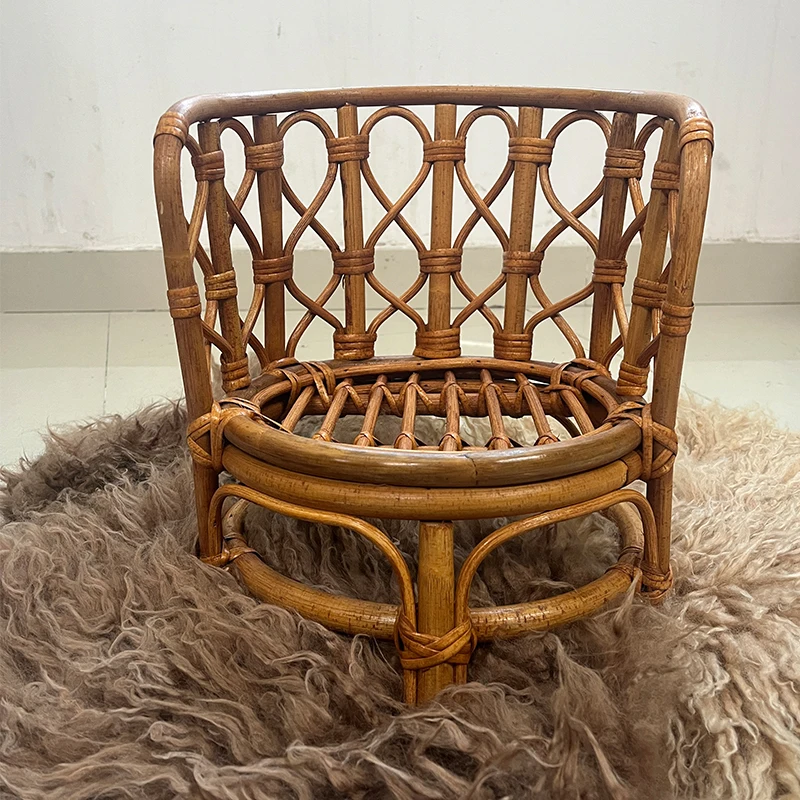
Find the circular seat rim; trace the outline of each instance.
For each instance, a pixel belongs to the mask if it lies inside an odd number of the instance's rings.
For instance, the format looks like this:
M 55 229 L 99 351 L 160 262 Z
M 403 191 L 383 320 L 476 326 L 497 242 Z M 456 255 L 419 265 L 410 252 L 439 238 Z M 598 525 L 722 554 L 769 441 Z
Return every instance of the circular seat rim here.
M 224 450 L 223 461 L 225 468 L 238 483 L 283 501 L 327 511 L 388 519 L 421 520 L 489 518 L 499 516 L 531 514 L 554 509 L 573 502 L 582 502 L 625 487 L 641 475 L 641 459 L 637 453 L 588 471 L 542 481 L 502 486 L 474 486 L 470 487 L 391 485 L 313 476 L 263 462 L 233 445 Z
M 284 431 L 243 415 L 230 420 L 225 427 L 225 439 L 236 447 L 264 463 L 297 473 L 336 480 L 378 484 L 435 488 L 499 487 L 534 483 L 586 472 L 616 461 L 633 452 L 641 444 L 641 429 L 631 420 L 623 420 L 607 430 L 541 446 L 530 446 L 500 450 L 423 451 L 388 448 L 372 448 L 312 439 Z
M 301 474 L 338 480 L 398 486 L 467 488 L 472 487 L 511 486 L 543 481 L 589 471 L 616 461 L 635 451 L 641 441 L 641 430 L 632 420 L 625 420 L 606 431 L 544 446 L 481 451 L 466 450 L 449 452 L 358 447 L 331 442 L 320 442 L 273 428 L 259 421 L 242 416 L 231 420 L 225 428 L 225 437 L 230 443 L 262 462 Z

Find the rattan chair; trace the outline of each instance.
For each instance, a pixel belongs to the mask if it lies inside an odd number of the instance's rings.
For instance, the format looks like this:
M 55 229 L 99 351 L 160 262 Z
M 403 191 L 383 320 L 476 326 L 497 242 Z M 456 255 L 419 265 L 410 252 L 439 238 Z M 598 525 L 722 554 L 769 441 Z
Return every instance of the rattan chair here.
M 260 599 L 286 606 L 339 632 L 368 634 L 397 642 L 407 702 L 424 702 L 447 684 L 465 682 L 472 650 L 483 640 L 546 629 L 593 612 L 635 585 L 649 598 L 659 598 L 671 587 L 670 528 L 676 409 L 709 184 L 713 129 L 701 106 L 686 97 L 652 93 L 485 87 L 417 87 L 356 89 L 197 97 L 177 103 L 159 121 L 155 138 L 155 185 L 167 278 L 189 416 L 188 443 L 193 459 L 200 558 L 217 567 L 235 566 L 243 582 Z M 603 511 L 620 527 L 620 560 L 597 580 L 556 597 L 500 607 L 469 608 L 470 585 L 483 559 L 502 543 L 537 527 L 594 513 Z M 399 605 L 363 601 L 308 587 L 278 574 L 247 544 L 242 522 L 248 502 L 300 519 L 345 527 L 365 537 L 389 560 L 399 585 Z M 599 127 L 607 149 L 595 189 L 571 211 L 558 199 L 549 176 L 562 132 L 578 122 Z M 369 166 L 375 126 L 391 115 L 405 120 L 423 141 L 420 171 L 397 200 L 389 199 Z M 306 205 L 291 188 L 284 165 L 284 135 L 299 123 L 314 125 L 324 138 L 328 167 L 316 196 Z M 551 243 L 571 228 L 590 248 L 594 266 L 590 282 L 565 298 L 550 299 L 540 281 Z M 467 172 L 466 145 L 473 123 L 486 116 L 498 117 L 506 129 L 500 145 L 507 161 L 493 187 L 482 197 Z M 375 270 L 375 248 L 390 227 L 401 230 L 417 251 L 419 267 L 401 294 L 388 289 Z M 332 276 L 315 300 L 303 291 L 303 271 L 294 268 L 297 241 L 312 230 L 331 252 Z M 486 222 L 499 243 L 497 264 L 486 264 L 482 286 L 470 287 L 461 268 L 463 250 L 480 219 Z M 453 520 L 519 516 L 485 537 L 454 575 Z M 364 518 L 419 520 L 418 568 L 416 580 L 391 538 Z M 417 330 L 412 354 L 375 358 L 375 343 L 391 314 L 405 315 Z M 544 324 L 557 326 L 574 356 L 565 363 L 531 360 L 534 332 Z M 294 357 L 310 323 L 321 320 L 332 328 L 332 359 L 303 363 Z M 460 327 L 481 313 L 493 335 L 492 357 L 462 354 Z M 227 191 L 221 133 L 244 152 L 243 178 L 235 194 Z M 408 201 L 431 181 L 430 238 L 409 223 Z M 343 237 L 336 239 L 322 215 L 337 183 L 341 188 Z M 588 350 L 565 318 L 579 303 L 592 309 Z M 251 265 L 237 283 L 230 240 L 236 230 L 250 249 Z M 180 178 L 187 150 L 196 181 L 193 209 L 185 210 Z M 487 438 L 469 445 L 462 436 L 462 417 L 485 418 Z M 381 414 L 396 417 L 399 432 L 393 442 L 378 441 L 375 424 Z M 534 205 L 558 220 L 538 242 L 533 238 Z M 527 418 L 533 437 L 521 444 L 506 431 L 509 418 Z M 646 202 L 642 192 L 646 142 L 658 143 Z M 442 438 L 428 443 L 418 435 L 421 419 L 440 418 Z M 383 209 L 376 227 L 365 226 L 362 201 L 372 194 Z M 473 210 L 462 225 L 454 223 L 454 193 L 463 191 Z M 223 399 L 212 397 L 212 348 L 219 349 Z M 360 417 L 355 440 L 336 441 L 337 422 Z M 511 216 L 500 220 L 492 206 L 507 186 Z M 318 415 L 312 437 L 295 432 L 301 418 Z M 239 313 L 244 280 L 254 286 L 249 311 Z M 288 302 L 305 312 L 292 330 L 287 323 Z M 638 266 L 626 264 L 629 246 L 640 238 Z M 596 234 L 583 219 L 594 205 L 600 211 Z M 330 302 L 337 288 L 344 295 L 343 312 Z M 625 487 L 645 480 L 646 495 Z M 631 276 L 630 315 L 623 285 Z M 652 363 L 652 401 L 645 400 Z M 248 354 L 255 354 L 260 369 L 248 367 Z M 555 114 L 558 121 L 543 128 L 543 117 Z M 234 480 L 220 484 L 223 470 Z

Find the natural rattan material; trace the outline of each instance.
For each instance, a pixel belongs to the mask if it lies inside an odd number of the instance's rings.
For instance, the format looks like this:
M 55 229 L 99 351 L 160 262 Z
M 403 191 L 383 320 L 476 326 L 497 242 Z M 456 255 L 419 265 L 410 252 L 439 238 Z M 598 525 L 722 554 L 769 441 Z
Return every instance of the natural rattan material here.
M 479 87 L 403 87 L 193 98 L 174 105 L 159 121 L 155 139 L 155 179 L 168 286 L 187 399 L 202 559 L 221 567 L 234 564 L 251 590 L 265 600 L 294 608 L 336 629 L 396 640 L 409 702 L 423 702 L 449 683 L 466 681 L 469 659 L 480 640 L 550 627 L 594 611 L 636 583 L 651 599 L 662 596 L 672 583 L 669 553 L 675 413 L 708 192 L 713 129 L 699 104 L 667 94 Z M 553 598 L 492 609 L 468 608 L 469 588 L 480 564 L 493 549 L 533 528 L 598 511 L 611 515 L 621 530 L 623 547 L 619 562 L 593 583 Z M 246 503 L 351 529 L 370 540 L 392 565 L 402 599 L 396 609 L 307 588 L 273 573 L 247 544 L 241 522 Z M 597 126 L 607 145 L 597 187 L 572 210 L 563 205 L 551 182 L 550 166 L 559 159 L 561 133 L 577 123 Z M 419 172 L 397 200 L 387 196 L 369 166 L 373 129 L 390 115 L 409 123 L 423 142 Z M 286 179 L 283 138 L 297 124 L 314 125 L 323 137 L 328 166 L 316 196 L 303 202 Z M 591 282 L 567 297 L 551 298 L 541 285 L 549 246 L 570 228 L 585 241 L 595 262 Z M 505 126 L 505 165 L 489 191 L 481 195 L 469 175 L 467 143 L 473 124 L 490 115 Z M 375 268 L 376 248 L 390 226 L 399 227 L 419 255 L 419 271 L 399 294 L 381 283 Z M 331 277 L 319 295 L 311 298 L 295 276 L 295 248 L 306 231 L 314 232 L 331 252 Z M 501 266 L 474 289 L 462 271 L 463 249 L 481 219 L 495 235 L 502 253 Z M 453 519 L 522 516 L 481 540 L 456 575 L 453 567 Z M 419 519 L 419 568 L 415 581 L 395 545 L 365 517 Z M 375 358 L 383 323 L 394 313 L 407 317 L 416 329 L 413 355 Z M 332 328 L 332 360 L 304 363 L 296 358 L 303 335 L 316 318 Z M 555 323 L 574 356 L 563 365 L 536 361 L 536 328 Z M 491 326 L 493 358 L 463 353 L 461 328 L 476 313 Z M 426 182 L 431 184 L 430 238 L 423 238 L 402 213 Z M 343 237 L 337 238 L 323 225 L 321 210 L 338 183 L 343 202 Z M 235 194 L 227 188 L 225 154 L 236 139 L 244 151 L 245 170 Z M 589 350 L 563 316 L 566 309 L 591 302 Z M 191 215 L 185 218 L 180 163 L 185 150 L 194 168 L 195 197 Z M 236 275 L 230 248 L 236 230 L 252 252 L 252 274 Z M 534 210 L 544 202 L 558 219 L 539 241 L 533 239 Z M 219 349 L 224 399 L 212 401 L 211 348 Z M 364 226 L 364 195 L 374 195 L 385 212 L 371 231 Z M 400 428 L 393 441 L 379 441 L 376 424 L 381 414 L 397 417 Z M 485 418 L 490 434 L 482 441 L 468 441 L 463 418 Z M 474 210 L 458 230 L 454 226 L 454 192 L 465 194 Z M 424 441 L 418 423 L 422 417 L 442 419 L 438 441 Z M 337 441 L 337 425 L 346 416 L 361 420 L 354 440 Z M 527 418 L 535 435 L 518 442 L 507 420 Z M 503 221 L 492 206 L 506 186 L 511 194 L 510 216 Z M 243 317 L 238 309 L 240 287 L 252 280 L 253 301 Z M 287 324 L 288 297 L 307 311 L 292 330 Z M 660 138 L 654 166 L 646 182 L 645 145 Z M 293 433 L 304 416 L 320 417 L 310 438 Z M 600 203 L 600 226 L 592 231 L 584 215 Z M 285 202 L 299 215 L 296 224 L 284 231 Z M 345 313 L 334 312 L 330 298 L 342 287 Z M 258 216 L 245 217 L 245 199 L 256 194 Z M 544 128 L 546 109 L 564 109 L 556 123 Z M 647 482 L 647 497 L 626 487 L 640 477 Z M 627 249 L 641 238 L 639 261 L 631 264 Z M 432 129 L 415 109 L 433 106 Z M 630 315 L 622 291 L 629 281 L 633 286 Z M 247 367 L 250 352 L 261 365 L 257 376 Z M 414 301 L 427 283 L 427 309 Z M 317 109 L 330 109 L 337 120 L 333 126 Z M 223 469 L 236 479 L 220 486 Z M 368 313 L 376 297 L 385 307 Z

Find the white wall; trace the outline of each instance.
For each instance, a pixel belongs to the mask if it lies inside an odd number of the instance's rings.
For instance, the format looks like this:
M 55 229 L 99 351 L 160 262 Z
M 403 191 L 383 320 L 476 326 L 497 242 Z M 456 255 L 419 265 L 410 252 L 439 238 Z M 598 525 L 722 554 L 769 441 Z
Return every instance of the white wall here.
M 158 115 L 179 97 L 206 92 L 378 84 L 466 83 L 552 85 L 669 90 L 693 96 L 705 105 L 718 133 L 708 232 L 708 240 L 800 241 L 800 163 L 795 137 L 800 129 L 800 4 L 797 0 L 627 1 L 562 0 L 558 3 L 489 1 L 387 2 L 380 0 L 232 0 L 223 3 L 206 0 L 69 0 L 2 0 L 2 151 L 0 247 L 13 250 L 150 248 L 159 245 L 151 184 L 151 137 Z

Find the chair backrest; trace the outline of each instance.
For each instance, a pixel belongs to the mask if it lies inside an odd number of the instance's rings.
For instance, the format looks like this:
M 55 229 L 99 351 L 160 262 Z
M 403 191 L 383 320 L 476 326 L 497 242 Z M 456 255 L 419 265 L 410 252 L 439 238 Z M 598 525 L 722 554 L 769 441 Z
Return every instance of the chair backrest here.
M 382 326 L 391 314 L 406 315 L 416 329 L 415 356 L 430 360 L 461 355 L 460 328 L 473 315 L 482 313 L 493 331 L 494 357 L 511 361 L 531 358 L 534 332 L 543 322 L 558 326 L 576 359 L 590 358 L 607 366 L 621 353 L 616 377 L 621 395 L 641 396 L 646 390 L 651 361 L 655 363 L 653 415 L 668 426 L 673 424 L 707 201 L 713 129 L 701 106 L 686 97 L 657 93 L 482 87 L 408 87 L 195 97 L 176 104 L 159 120 L 155 138 L 155 184 L 168 284 L 190 417 L 198 417 L 210 408 L 210 347 L 219 347 L 224 390 L 232 392 L 249 386 L 248 349 L 255 353 L 263 369 L 292 358 L 308 326 L 317 318 L 332 326 L 332 357 L 344 360 L 371 359 Z M 559 156 L 559 137 L 575 122 L 594 124 L 605 139 L 605 162 L 597 167 L 598 185 L 570 210 L 554 191 L 550 171 Z M 422 140 L 420 170 L 397 200 L 389 197 L 370 168 L 370 146 L 376 127 L 389 116 L 404 119 Z M 570 228 L 591 250 L 594 266 L 590 281 L 564 297 L 550 298 L 539 281 L 550 245 Z M 316 126 L 324 141 L 328 164 L 315 197 L 302 201 L 288 181 L 283 137 L 300 122 Z M 502 171 L 488 190 L 476 188 L 467 170 L 466 147 L 474 122 L 491 115 L 505 125 Z M 391 290 L 375 271 L 375 252 L 390 228 L 401 231 L 417 252 L 419 268 L 402 290 Z M 316 297 L 308 296 L 294 267 L 297 241 L 312 230 L 331 253 L 332 275 Z M 461 269 L 464 248 L 477 225 L 488 225 L 503 253 L 496 266 L 487 267 L 481 286 L 470 286 Z M 244 276 L 237 281 L 230 237 L 240 234 L 252 257 L 247 282 L 254 285 L 249 311 L 239 314 Z M 236 192 L 225 187 L 226 157 L 221 143 L 224 138 L 244 151 L 243 177 Z M 564 311 L 591 302 L 591 326 L 588 349 L 566 320 Z M 181 189 L 183 151 L 190 156 L 196 183 L 193 207 L 186 210 Z M 337 238 L 325 223 L 337 182 L 341 188 L 342 236 Z M 409 204 L 428 190 L 430 215 L 423 226 L 410 222 Z M 375 224 L 365 225 L 364 202 L 371 194 L 382 208 Z M 534 212 L 546 212 L 554 222 L 542 236 L 534 238 Z M 460 191 L 472 209 L 462 224 L 453 220 Z M 293 328 L 287 325 L 287 301 L 298 304 L 304 313 Z M 625 256 L 635 239 L 641 239 L 637 268 L 629 268 Z M 647 155 L 660 139 L 648 181 L 642 177 Z M 343 292 L 343 313 L 330 308 L 335 291 Z M 503 216 L 496 202 L 505 188 L 511 197 Z M 595 206 L 600 210 L 595 232 L 587 222 Z M 554 124 L 542 125 L 553 109 L 562 110 Z M 622 294 L 626 278 L 633 286 L 631 295 Z M 202 274 L 203 300 L 195 277 Z M 291 206 L 296 222 L 285 219 Z

